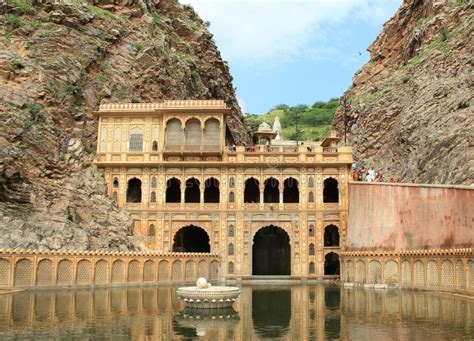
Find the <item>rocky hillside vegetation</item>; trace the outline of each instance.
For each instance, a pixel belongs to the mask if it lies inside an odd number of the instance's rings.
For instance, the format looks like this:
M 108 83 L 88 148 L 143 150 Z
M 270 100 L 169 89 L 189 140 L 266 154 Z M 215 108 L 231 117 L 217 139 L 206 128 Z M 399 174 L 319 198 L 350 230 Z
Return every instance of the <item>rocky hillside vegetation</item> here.
M 385 24 L 381 33 L 368 49 L 372 59 L 353 77 L 353 83 L 341 101 L 346 103 L 346 118 L 342 108 L 338 110 L 334 122 L 340 132 L 344 132 L 344 122 L 347 123 L 349 141 L 353 145 L 356 158 L 387 175 L 406 182 L 460 184 L 470 184 L 474 182 L 474 171 L 472 142 L 474 122 L 473 105 L 474 25 L 473 18 L 474 2 L 466 0 L 405 0 L 396 14 Z
M 0 0 L 0 247 L 13 247 L 47 249 L 99 249 L 120 250 L 137 248 L 142 243 L 130 235 L 131 220 L 128 215 L 106 196 L 105 182 L 91 164 L 96 146 L 96 120 L 92 113 L 101 101 L 128 102 L 147 102 L 165 99 L 224 99 L 232 111 L 228 123 L 236 143 L 245 143 L 248 137 L 236 99 L 228 66 L 222 59 L 205 24 L 190 7 L 181 5 L 172 0 L 138 0 L 116 1 L 108 0 L 80 1 Z

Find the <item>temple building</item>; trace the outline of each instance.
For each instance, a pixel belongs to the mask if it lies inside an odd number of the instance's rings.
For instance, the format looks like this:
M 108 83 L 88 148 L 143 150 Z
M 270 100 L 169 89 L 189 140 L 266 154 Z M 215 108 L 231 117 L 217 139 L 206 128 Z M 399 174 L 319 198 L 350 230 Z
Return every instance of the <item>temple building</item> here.
M 180 100 L 138 104 L 103 104 L 96 113 L 99 122 L 96 165 L 104 174 L 110 195 L 119 205 L 129 211 L 134 221 L 133 233 L 142 238 L 144 248 L 159 251 L 216 253 L 221 259 L 220 276 L 230 278 L 264 275 L 287 275 L 304 278 L 339 275 L 339 253 L 345 240 L 348 211 L 348 183 L 352 161 L 352 149 L 346 146 L 336 147 L 340 139 L 334 131 L 321 143 L 305 144 L 281 143 L 281 124 L 275 122 L 274 129 L 263 123 L 255 135 L 260 143 L 253 146 L 234 146 L 226 125 L 226 116 L 229 110 L 221 100 Z

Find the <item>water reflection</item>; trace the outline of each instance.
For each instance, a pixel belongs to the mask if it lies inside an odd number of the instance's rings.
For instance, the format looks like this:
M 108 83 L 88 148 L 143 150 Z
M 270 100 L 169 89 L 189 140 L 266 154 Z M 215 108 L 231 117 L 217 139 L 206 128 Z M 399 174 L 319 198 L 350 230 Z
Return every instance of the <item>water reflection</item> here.
M 248 340 L 271 339 L 289 340 L 362 339 L 393 339 L 400 340 L 423 339 L 465 339 L 474 336 L 474 301 L 458 297 L 438 295 L 417 291 L 365 291 L 361 289 L 341 289 L 333 286 L 313 285 L 303 286 L 243 287 L 241 297 L 234 306 L 235 310 L 215 311 L 208 314 L 199 311 L 185 310 L 175 294 L 175 288 L 169 287 L 124 288 L 104 289 L 23 292 L 0 295 L 0 340 L 33 339 L 40 340 L 61 339 L 114 339 L 179 340 Z

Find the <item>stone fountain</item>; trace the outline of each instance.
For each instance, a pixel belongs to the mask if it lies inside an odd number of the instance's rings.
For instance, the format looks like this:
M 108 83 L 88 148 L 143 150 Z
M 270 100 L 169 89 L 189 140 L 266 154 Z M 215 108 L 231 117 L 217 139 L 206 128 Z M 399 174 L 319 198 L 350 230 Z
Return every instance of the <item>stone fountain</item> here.
M 184 303 L 187 308 L 207 309 L 218 309 L 231 307 L 241 293 L 240 288 L 227 286 L 213 286 L 204 278 L 202 277 L 197 279 L 196 286 L 184 287 L 177 288 L 177 295 Z

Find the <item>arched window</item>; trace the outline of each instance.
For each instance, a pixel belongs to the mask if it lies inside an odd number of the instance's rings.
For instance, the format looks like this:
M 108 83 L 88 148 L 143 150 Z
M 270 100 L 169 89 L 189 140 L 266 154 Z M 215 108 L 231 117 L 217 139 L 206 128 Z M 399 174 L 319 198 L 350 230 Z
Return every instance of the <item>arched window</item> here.
M 114 199 L 117 203 L 118 199 L 118 195 L 116 191 L 114 191 L 112 195 L 113 201 Z
M 324 269 L 324 275 L 339 275 L 340 273 L 340 266 L 339 255 L 333 252 L 331 252 L 325 256 Z
M 113 182 L 113 188 L 118 188 L 119 186 L 119 182 L 117 177 L 114 177 Z
M 150 202 L 155 203 L 156 201 L 156 192 L 152 191 L 150 197 Z
M 278 203 L 279 201 L 279 181 L 272 177 L 267 179 L 266 179 L 264 183 L 264 203 Z
M 310 245 L 309 243 L 309 255 L 315 255 L 315 245 L 311 243 Z
M 250 178 L 245 181 L 244 199 L 244 203 L 259 203 L 260 201 L 260 196 L 259 181 L 254 178 Z
M 228 237 L 234 237 L 235 231 L 234 227 L 233 225 L 229 225 L 228 228 Z
M 233 262 L 229 262 L 228 265 L 228 272 L 229 274 L 233 274 L 234 272 L 234 266 Z
M 299 201 L 299 196 L 298 181 L 291 177 L 284 181 L 284 185 L 283 200 L 284 203 L 298 203 Z
M 207 203 L 218 203 L 220 202 L 220 198 L 219 181 L 216 179 L 212 177 L 213 178 L 209 178 L 205 181 L 204 198 L 204 202 Z
M 229 180 L 229 188 L 234 188 L 235 186 L 235 181 L 234 177 L 230 177 Z
M 199 149 L 201 144 L 201 134 L 202 136 L 201 124 L 199 120 L 194 118 L 187 120 L 185 126 L 185 145 L 187 149 Z
M 143 129 L 136 127 L 131 129 L 129 137 L 129 151 L 135 151 L 133 152 L 143 151 Z
M 149 227 L 148 232 L 148 236 L 155 236 L 156 232 L 154 224 L 150 224 Z
M 176 178 L 172 178 L 167 181 L 166 198 L 166 203 L 180 203 L 181 201 L 181 182 Z
M 216 119 L 210 118 L 212 119 L 208 119 L 205 123 L 204 134 L 204 139 L 206 146 L 219 146 L 220 144 L 220 124 L 218 120 Z
M 157 141 L 153 141 L 152 146 L 152 151 L 158 151 L 158 143 Z
M 187 180 L 186 179 L 185 198 L 185 203 L 199 203 L 200 201 L 200 181 L 195 178 L 191 178 Z
M 311 192 L 309 192 L 308 197 L 308 202 L 313 203 L 314 203 L 314 194 L 311 190 Z
M 229 195 L 229 201 L 230 203 L 234 203 L 235 201 L 235 196 L 234 192 L 230 192 Z
M 315 272 L 315 264 L 314 262 L 310 262 L 309 265 L 309 272 L 310 274 L 314 274 Z
M 141 182 L 138 178 L 133 178 L 128 181 L 128 183 L 126 201 L 132 203 L 140 203 L 142 194 L 141 189 Z
M 315 233 L 314 229 L 314 225 L 310 224 L 312 225 L 309 225 L 308 232 L 309 237 L 314 237 Z
M 229 256 L 234 255 L 234 245 L 231 243 L 229 243 L 228 246 L 228 254 Z
M 151 186 L 152 188 L 156 188 L 157 184 L 157 180 L 155 176 L 154 175 L 151 179 Z
M 183 131 L 181 126 L 181 122 L 177 119 L 172 119 L 167 122 L 166 126 L 166 130 L 165 139 L 166 148 L 170 148 L 174 149 L 181 148 L 182 143 L 183 139 Z
M 326 203 L 338 203 L 339 201 L 339 197 L 338 182 L 336 179 L 332 178 L 328 178 L 324 181 L 323 198 L 323 202 Z
M 338 227 L 337 227 L 333 225 L 330 225 L 325 227 L 324 238 L 324 246 L 327 247 L 335 247 L 339 246 L 339 236 Z
M 314 188 L 314 179 L 311 175 L 308 179 L 308 187 L 310 188 Z

